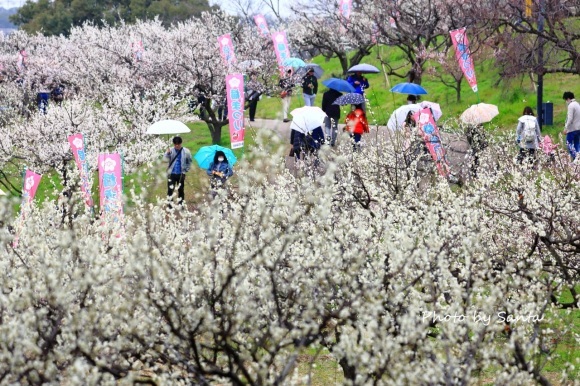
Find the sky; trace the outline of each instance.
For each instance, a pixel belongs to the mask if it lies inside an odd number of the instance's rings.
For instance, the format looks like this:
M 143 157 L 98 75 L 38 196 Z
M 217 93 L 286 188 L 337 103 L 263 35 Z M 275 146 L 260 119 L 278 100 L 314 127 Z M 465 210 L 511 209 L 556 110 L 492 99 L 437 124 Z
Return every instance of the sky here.
M 230 5 L 237 0 L 209 0 L 209 3 L 213 5 L 213 4 L 218 5 L 229 13 L 230 12 L 235 13 L 235 6 Z M 281 14 L 283 18 L 284 17 L 290 16 L 291 12 L 290 11 L 289 6 L 291 2 L 290 0 L 279 0 Z M 261 7 L 265 12 L 265 14 L 269 13 L 266 7 Z M 253 0 L 256 4 L 260 4 L 262 2 L 259 0 Z M 275 2 L 278 0 L 273 0 Z M 259 6 L 256 8 L 260 8 Z
M 0 7 L 6 8 L 6 9 L 15 7 L 19 7 L 23 5 L 25 2 L 25 0 L 0 0 Z

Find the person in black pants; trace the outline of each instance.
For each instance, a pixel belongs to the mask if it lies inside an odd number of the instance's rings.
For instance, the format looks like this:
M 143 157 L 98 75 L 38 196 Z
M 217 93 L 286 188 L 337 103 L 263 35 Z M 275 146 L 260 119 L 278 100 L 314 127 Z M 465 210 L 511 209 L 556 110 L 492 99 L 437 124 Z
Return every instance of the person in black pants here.
M 176 187 L 178 190 L 178 203 L 181 204 L 184 202 L 184 188 L 185 174 L 190 170 L 192 162 L 192 157 L 190 151 L 186 148 L 182 146 L 182 138 L 177 136 L 173 138 L 174 147 L 167 150 L 163 158 L 168 162 L 167 174 L 168 180 L 168 199 L 171 200 Z
M 333 89 L 330 89 L 323 93 L 322 104 L 322 110 L 328 115 L 325 119 L 325 130 L 326 136 L 329 141 L 331 146 L 335 146 L 338 130 L 338 122 L 340 118 L 340 106 L 337 105 L 333 105 L 334 101 L 339 97 L 342 96 L 342 93 Z
M 247 90 L 246 97 L 249 109 L 249 117 L 251 122 L 255 121 L 254 120 L 258 102 L 261 95 L 264 91 L 264 87 L 257 79 L 257 74 L 251 74 L 250 79 L 247 84 Z

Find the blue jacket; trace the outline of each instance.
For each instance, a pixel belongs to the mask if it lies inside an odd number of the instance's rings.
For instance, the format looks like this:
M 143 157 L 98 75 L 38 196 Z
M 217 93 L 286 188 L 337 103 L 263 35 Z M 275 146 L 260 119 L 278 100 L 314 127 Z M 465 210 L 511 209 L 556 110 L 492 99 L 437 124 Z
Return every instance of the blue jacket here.
M 190 151 L 186 148 L 182 147 L 181 156 L 181 173 L 184 174 L 190 170 L 192 162 L 192 157 Z M 169 162 L 175 159 L 177 152 L 175 148 L 171 148 L 170 152 L 164 154 L 164 158 L 168 163 L 167 175 L 169 175 L 172 173 L 174 164 L 169 165 Z
M 351 84 L 355 89 L 355 93 L 364 94 L 364 90 L 368 89 L 369 87 L 369 83 L 367 79 L 363 76 L 358 76 L 356 74 L 352 75 L 351 75 L 347 78 L 347 82 Z M 357 80 L 359 83 L 357 86 L 355 83 Z
M 233 170 L 229 163 L 224 161 L 225 162 L 219 162 L 215 164 L 211 162 L 208 169 L 207 170 L 207 175 L 211 177 L 224 183 L 227 179 L 233 175 Z M 212 174 L 213 171 L 224 173 L 224 177 L 219 177 Z

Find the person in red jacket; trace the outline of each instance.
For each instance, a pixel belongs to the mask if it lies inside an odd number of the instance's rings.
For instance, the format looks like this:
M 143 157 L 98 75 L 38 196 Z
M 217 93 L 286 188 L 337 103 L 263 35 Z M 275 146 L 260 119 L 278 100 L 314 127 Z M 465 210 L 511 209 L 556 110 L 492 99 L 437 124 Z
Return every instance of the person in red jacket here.
M 355 148 L 360 141 L 363 133 L 369 133 L 369 127 L 366 115 L 361 106 L 357 105 L 354 110 L 347 115 L 345 123 L 346 123 L 345 130 L 350 133 L 351 138 L 354 138 Z

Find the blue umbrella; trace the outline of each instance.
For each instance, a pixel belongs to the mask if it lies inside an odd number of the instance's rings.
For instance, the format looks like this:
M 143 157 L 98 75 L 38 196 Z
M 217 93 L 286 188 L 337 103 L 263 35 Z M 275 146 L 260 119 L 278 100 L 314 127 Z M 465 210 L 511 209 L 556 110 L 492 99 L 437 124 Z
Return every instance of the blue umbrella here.
M 365 63 L 361 63 L 352 67 L 348 70 L 349 73 L 353 73 L 357 72 L 364 73 L 377 73 L 381 72 L 375 67 L 371 65 Z
M 392 92 L 405 94 L 420 95 L 428 94 L 426 90 L 424 88 L 417 84 L 411 83 L 400 83 L 393 87 L 390 91 Z
M 307 66 L 306 65 L 306 63 L 302 60 L 298 58 L 288 58 L 290 59 L 286 59 L 283 63 L 284 66 L 298 68 Z
M 363 95 L 362 94 L 354 93 L 351 93 L 344 95 L 336 99 L 333 104 L 336 105 L 345 105 L 352 104 L 356 105 L 360 104 L 365 103 L 365 99 Z
M 237 159 L 231 149 L 216 145 L 207 146 L 200 148 L 194 157 L 198 164 L 200 168 L 205 169 L 209 169 L 210 163 L 214 161 L 214 158 L 217 151 L 222 151 L 227 159 L 229 165 L 233 166 L 237 161 Z
M 326 80 L 321 83 L 331 89 L 333 89 L 337 91 L 342 92 L 354 93 L 355 89 L 351 84 L 344 80 L 336 78 L 330 78 Z

